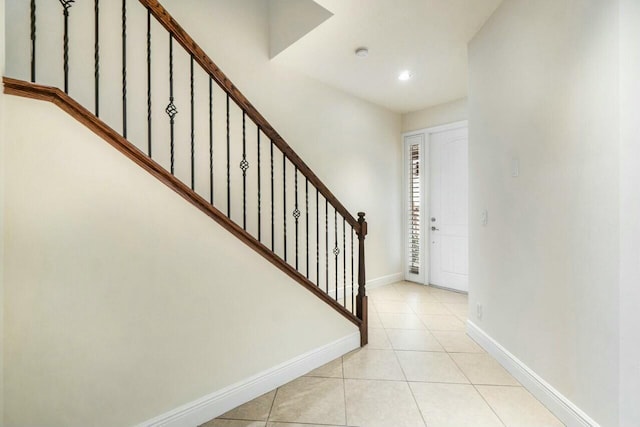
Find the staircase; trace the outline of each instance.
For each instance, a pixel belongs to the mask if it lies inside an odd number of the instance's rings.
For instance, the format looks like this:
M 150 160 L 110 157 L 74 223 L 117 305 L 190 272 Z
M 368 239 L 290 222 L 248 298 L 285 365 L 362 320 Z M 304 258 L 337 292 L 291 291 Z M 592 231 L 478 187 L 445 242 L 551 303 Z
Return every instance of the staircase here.
M 54 103 L 223 227 L 359 328 L 361 345 L 367 344 L 367 299 L 365 291 L 365 241 L 367 226 L 364 213 L 353 216 L 157 0 L 122 0 L 118 16 L 104 11 L 100 0 L 77 2 L 70 0 L 43 2 L 31 0 L 29 5 L 30 61 L 27 80 L 3 77 L 5 93 Z M 51 26 L 52 19 L 42 20 L 41 6 L 50 9 L 56 4 L 61 35 L 58 50 L 37 50 L 40 34 L 55 34 L 55 28 L 40 28 L 40 20 Z M 90 32 L 81 36 L 92 41 L 92 50 L 76 49 L 72 38 L 80 35 L 70 30 L 71 20 L 81 20 Z M 117 80 L 112 70 L 114 61 L 118 62 Z M 57 80 L 55 85 L 41 84 Z M 139 25 L 141 17 L 147 25 Z M 114 2 L 104 2 L 112 8 Z M 110 28 L 105 39 L 105 27 Z

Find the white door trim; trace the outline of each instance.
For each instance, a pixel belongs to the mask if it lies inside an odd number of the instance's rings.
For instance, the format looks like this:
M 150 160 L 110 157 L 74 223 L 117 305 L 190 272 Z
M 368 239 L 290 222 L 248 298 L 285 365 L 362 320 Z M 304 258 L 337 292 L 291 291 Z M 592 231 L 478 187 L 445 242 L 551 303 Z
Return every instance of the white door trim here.
M 410 136 L 418 134 L 425 134 L 425 136 L 429 136 L 430 134 L 467 127 L 468 127 L 468 120 L 464 120 L 436 126 L 403 133 L 402 137 Z
M 430 154 L 430 139 L 432 134 L 468 127 L 468 119 L 450 123 L 402 133 L 401 137 L 402 141 L 403 157 L 403 176 L 401 194 L 403 194 L 402 200 L 403 218 L 403 275 L 405 275 L 405 268 L 408 264 L 406 246 L 407 238 L 405 230 L 406 220 L 406 183 L 408 171 L 406 170 L 407 164 L 406 160 L 405 139 L 409 137 L 422 134 L 424 138 L 423 160 L 425 164 L 429 164 Z M 429 266 L 430 252 L 429 254 L 430 245 L 423 244 L 423 253 L 425 257 L 425 266 L 423 280 L 423 284 L 428 285 L 430 281 L 430 270 Z M 431 218 L 428 199 L 426 191 L 423 198 L 427 201 L 423 211 L 423 218 Z M 430 185 L 429 173 L 424 174 L 424 188 L 428 189 Z M 422 240 L 426 241 L 431 238 L 429 227 L 427 227 Z

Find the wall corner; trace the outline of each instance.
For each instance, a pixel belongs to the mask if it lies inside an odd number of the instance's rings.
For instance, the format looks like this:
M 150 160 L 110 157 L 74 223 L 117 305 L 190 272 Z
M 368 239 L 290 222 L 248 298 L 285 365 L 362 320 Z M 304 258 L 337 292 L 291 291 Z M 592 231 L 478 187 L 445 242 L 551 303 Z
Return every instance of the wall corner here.
M 637 403 L 637 397 L 640 393 L 640 343 L 637 338 L 640 334 L 640 314 L 637 309 L 640 304 L 640 290 L 637 285 L 640 280 L 640 224 L 637 220 L 640 216 L 640 197 L 637 184 L 640 179 L 640 125 L 637 120 L 637 112 L 640 108 L 640 83 L 637 78 L 640 68 L 640 53 L 637 48 L 637 41 L 640 36 L 640 6 L 636 0 L 620 0 L 619 7 L 619 65 L 620 69 L 619 92 L 620 181 L 619 185 L 620 197 L 620 237 L 619 330 L 620 336 L 619 387 L 619 426 L 628 427 L 640 425 L 640 408 Z
M 0 87 L 0 425 L 4 425 L 4 343 L 4 261 L 4 196 L 5 176 L 4 159 L 5 134 L 4 119 L 5 115 L 4 94 Z M 5 0 L 0 0 L 0 75 L 5 76 Z

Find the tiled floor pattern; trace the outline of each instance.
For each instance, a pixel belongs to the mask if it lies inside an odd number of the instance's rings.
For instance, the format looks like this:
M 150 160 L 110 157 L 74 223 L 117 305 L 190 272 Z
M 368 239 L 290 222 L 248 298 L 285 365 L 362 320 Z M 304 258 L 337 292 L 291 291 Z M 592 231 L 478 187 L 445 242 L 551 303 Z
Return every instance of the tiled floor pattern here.
M 370 330 L 368 346 L 350 353 L 312 372 L 206 423 L 203 427 L 299 427 L 322 426 L 388 427 L 548 427 L 563 426 L 552 414 L 464 332 L 467 312 L 467 296 L 439 289 L 402 282 L 369 291 Z

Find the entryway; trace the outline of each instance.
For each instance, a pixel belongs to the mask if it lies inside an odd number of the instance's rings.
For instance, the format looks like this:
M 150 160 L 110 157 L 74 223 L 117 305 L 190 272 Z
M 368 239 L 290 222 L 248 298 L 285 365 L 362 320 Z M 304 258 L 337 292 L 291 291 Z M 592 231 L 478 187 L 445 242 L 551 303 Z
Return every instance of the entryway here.
M 452 124 L 404 134 L 404 179 L 405 259 L 405 280 L 423 284 L 428 284 L 463 292 L 468 291 L 468 132 L 467 121 Z

